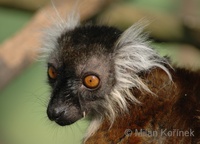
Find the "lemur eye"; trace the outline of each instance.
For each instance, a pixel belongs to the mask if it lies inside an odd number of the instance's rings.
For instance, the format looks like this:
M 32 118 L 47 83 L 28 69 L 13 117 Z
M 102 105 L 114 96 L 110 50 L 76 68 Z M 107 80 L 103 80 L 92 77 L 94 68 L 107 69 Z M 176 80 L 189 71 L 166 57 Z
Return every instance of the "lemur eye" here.
M 56 79 L 57 78 L 57 74 L 56 69 L 52 66 L 51 65 L 48 69 L 48 76 L 52 79 Z
M 90 89 L 94 89 L 98 87 L 100 82 L 100 80 L 97 76 L 93 75 L 86 75 L 88 76 L 84 77 L 83 82 L 84 86 Z

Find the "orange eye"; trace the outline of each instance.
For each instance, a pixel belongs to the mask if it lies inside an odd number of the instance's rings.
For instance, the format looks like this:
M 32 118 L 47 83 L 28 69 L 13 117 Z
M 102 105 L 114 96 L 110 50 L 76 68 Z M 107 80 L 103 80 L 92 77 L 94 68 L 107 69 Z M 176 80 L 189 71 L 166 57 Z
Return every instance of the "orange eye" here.
M 83 81 L 83 83 L 86 87 L 90 89 L 94 89 L 98 87 L 100 82 L 99 78 L 97 76 L 93 75 L 89 75 L 85 77 Z
M 48 74 L 51 79 L 56 79 L 57 75 L 57 73 L 54 67 L 50 66 L 48 69 Z

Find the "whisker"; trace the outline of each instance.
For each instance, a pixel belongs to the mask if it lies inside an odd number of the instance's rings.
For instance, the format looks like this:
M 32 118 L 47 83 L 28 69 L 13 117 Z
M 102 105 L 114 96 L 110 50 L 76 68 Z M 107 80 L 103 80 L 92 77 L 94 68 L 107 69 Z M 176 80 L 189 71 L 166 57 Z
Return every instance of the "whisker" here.
M 62 18 L 58 11 L 58 10 L 55 5 L 53 1 L 54 0 L 51 0 L 51 4 L 57 16 L 62 24 L 66 22 L 62 19 Z

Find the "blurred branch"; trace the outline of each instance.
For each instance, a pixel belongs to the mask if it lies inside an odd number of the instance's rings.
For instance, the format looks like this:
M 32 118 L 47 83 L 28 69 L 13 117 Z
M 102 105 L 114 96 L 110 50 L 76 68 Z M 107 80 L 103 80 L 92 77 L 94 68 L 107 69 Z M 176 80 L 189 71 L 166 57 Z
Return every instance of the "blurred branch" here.
M 19 8 L 29 10 L 33 10 L 31 11 L 38 9 L 46 4 L 48 4 L 46 3 L 50 0 L 0 0 L 0 5 L 2 5 L 6 6 Z

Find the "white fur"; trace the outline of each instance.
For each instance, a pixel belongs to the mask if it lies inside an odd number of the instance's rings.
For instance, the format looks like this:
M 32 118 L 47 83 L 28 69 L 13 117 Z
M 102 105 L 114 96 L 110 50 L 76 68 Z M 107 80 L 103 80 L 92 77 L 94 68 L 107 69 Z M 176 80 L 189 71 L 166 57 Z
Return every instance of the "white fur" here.
M 137 74 L 142 71 L 147 71 L 154 67 L 158 67 L 162 69 L 167 73 L 169 77 L 169 81 L 173 80 L 168 70 L 164 65 L 169 63 L 163 58 L 162 58 L 150 47 L 145 35 L 141 33 L 146 25 L 143 25 L 139 22 L 128 29 L 123 33 L 117 42 L 115 46 L 114 58 L 115 64 L 116 84 L 112 90 L 109 96 L 106 96 L 107 106 L 107 111 L 105 115 L 110 121 L 112 125 L 118 113 L 121 112 L 127 111 L 127 99 L 131 101 L 136 104 L 140 103 L 133 95 L 130 90 L 131 88 L 135 87 L 153 94 L 149 88 L 145 84 Z M 95 119 L 91 122 L 91 124 L 88 129 L 85 139 L 86 140 L 93 134 L 94 134 L 102 122 L 103 118 L 101 117 L 99 120 Z
M 132 94 L 130 91 L 130 88 L 135 87 L 146 91 L 152 93 L 148 87 L 146 86 L 138 75 L 138 73 L 143 71 L 147 71 L 154 67 L 158 67 L 162 69 L 168 74 L 170 81 L 172 80 L 171 75 L 167 68 L 163 64 L 168 64 L 167 60 L 166 60 L 158 55 L 157 52 L 150 47 L 145 35 L 142 35 L 142 32 L 145 26 L 140 24 L 142 23 L 138 23 L 132 26 L 124 32 L 116 44 L 115 57 L 115 67 L 116 79 L 117 81 L 115 86 L 111 94 L 112 97 L 115 97 L 116 101 L 121 108 L 125 110 L 127 109 L 127 104 L 126 99 L 132 100 L 132 102 L 136 103 L 140 103 Z
M 66 20 L 62 19 L 59 15 L 55 8 L 55 10 L 58 16 L 53 25 L 46 29 L 44 32 L 43 44 L 41 50 L 41 57 L 44 59 L 48 59 L 48 58 L 52 52 L 56 52 L 54 50 L 59 47 L 58 46 L 57 39 L 64 33 L 68 31 L 72 30 L 78 26 L 79 26 L 80 20 L 79 15 L 74 12 L 76 11 L 74 11 L 70 14 Z
M 91 136 L 97 131 L 99 127 L 102 123 L 103 120 L 100 118 L 96 118 L 91 121 L 87 131 L 84 138 L 84 142 L 86 142 L 87 139 Z

